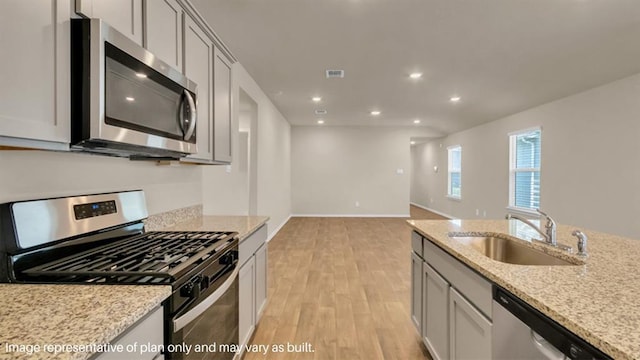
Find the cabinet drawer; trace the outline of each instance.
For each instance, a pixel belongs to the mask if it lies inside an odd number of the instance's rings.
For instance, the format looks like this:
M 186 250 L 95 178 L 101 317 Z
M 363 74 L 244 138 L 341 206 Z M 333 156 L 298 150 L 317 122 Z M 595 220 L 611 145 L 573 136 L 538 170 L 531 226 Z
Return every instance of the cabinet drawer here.
M 492 318 L 492 288 L 491 283 L 455 258 L 447 253 L 426 238 L 423 244 L 423 258 L 455 288 L 479 309 L 484 315 L 490 319 Z
M 254 255 L 257 250 L 266 242 L 267 236 L 267 226 L 263 225 L 257 230 L 252 234 L 246 238 L 240 241 L 239 248 L 239 264 L 244 264 L 250 257 Z
M 412 249 L 418 256 L 423 257 L 423 240 L 422 236 L 418 233 L 414 231 L 412 234 L 411 242 L 412 244 Z

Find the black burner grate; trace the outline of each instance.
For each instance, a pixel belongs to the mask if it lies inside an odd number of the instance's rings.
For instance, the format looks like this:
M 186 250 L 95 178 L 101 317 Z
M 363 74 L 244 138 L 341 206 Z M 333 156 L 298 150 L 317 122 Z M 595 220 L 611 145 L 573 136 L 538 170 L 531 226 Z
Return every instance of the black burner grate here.
M 171 283 L 199 264 L 227 247 L 238 233 L 232 232 L 147 232 L 147 233 L 102 246 L 24 270 L 20 273 L 30 277 L 54 279 L 61 282 L 133 283 Z

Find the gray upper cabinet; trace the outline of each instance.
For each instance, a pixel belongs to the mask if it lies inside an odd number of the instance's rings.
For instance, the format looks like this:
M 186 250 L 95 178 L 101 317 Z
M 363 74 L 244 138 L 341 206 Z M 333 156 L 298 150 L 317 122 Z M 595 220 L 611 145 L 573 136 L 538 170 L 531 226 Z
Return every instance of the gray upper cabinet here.
M 163 61 L 183 73 L 197 84 L 197 140 L 198 152 L 183 160 L 189 162 L 207 164 L 227 164 L 231 162 L 232 117 L 231 66 L 235 59 L 191 3 L 187 0 L 0 0 L 0 31 L 4 34 L 20 34 L 20 37 L 4 36 L 0 39 L 3 52 L 0 63 L 4 70 L 0 79 L 4 85 L 0 91 L 0 149 L 8 147 L 68 150 L 71 130 L 70 117 L 70 20 L 73 13 L 89 18 L 99 18 L 151 52 Z
M 184 74 L 197 84 L 197 142 L 198 152 L 189 156 L 187 160 L 200 160 L 207 162 L 213 160 L 213 130 L 211 126 L 213 111 L 213 104 L 212 100 L 213 96 L 212 88 L 214 72 L 214 46 L 212 41 L 193 19 L 185 15 L 184 24 Z
M 142 0 L 76 0 L 76 12 L 90 18 L 100 18 L 107 22 L 109 25 L 125 35 L 141 46 L 143 43 L 143 21 Z
M 231 146 L 231 132 L 232 128 L 231 123 L 231 65 L 229 61 L 218 48 L 215 49 L 214 72 L 214 153 L 214 161 L 220 163 L 231 163 L 232 159 Z
M 62 150 L 67 149 L 70 138 L 69 108 L 70 104 L 70 74 L 69 59 L 71 0 L 37 0 L 32 1 L 14 0 L 5 0 L 0 3 L 0 47 L 2 51 L 0 58 L 1 75 L 0 100 L 0 145 Z
M 183 10 L 176 0 L 144 0 L 145 23 L 144 40 L 144 46 L 155 55 L 168 64 L 181 72 L 183 71 L 182 63 L 183 59 Z

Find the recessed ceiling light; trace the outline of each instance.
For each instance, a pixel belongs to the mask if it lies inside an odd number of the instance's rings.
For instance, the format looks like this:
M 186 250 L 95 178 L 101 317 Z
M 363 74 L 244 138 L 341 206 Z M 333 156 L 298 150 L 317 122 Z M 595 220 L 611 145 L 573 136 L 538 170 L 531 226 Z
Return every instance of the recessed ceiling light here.
M 140 78 L 147 78 L 147 75 L 143 73 L 136 73 L 136 76 Z
M 411 141 L 410 143 L 411 145 L 415 145 L 417 143 L 415 141 Z
M 461 97 L 456 95 L 457 96 L 452 96 L 450 99 L 451 102 L 457 102 L 461 100 Z
M 318 122 L 316 123 L 320 124 L 324 124 L 324 120 L 321 119 L 316 121 Z
M 371 110 L 370 114 L 376 116 L 381 114 L 381 112 L 376 110 L 372 111 Z
M 136 99 L 132 97 L 125 97 L 126 100 L 132 102 Z
M 422 121 L 418 119 L 417 119 L 413 121 L 415 125 L 416 124 L 418 124 Z
M 312 101 L 317 102 L 319 102 L 323 99 L 321 97 L 317 96 L 313 97 L 312 96 Z
M 412 79 L 418 79 L 422 77 L 422 73 L 416 72 L 412 73 L 408 76 Z

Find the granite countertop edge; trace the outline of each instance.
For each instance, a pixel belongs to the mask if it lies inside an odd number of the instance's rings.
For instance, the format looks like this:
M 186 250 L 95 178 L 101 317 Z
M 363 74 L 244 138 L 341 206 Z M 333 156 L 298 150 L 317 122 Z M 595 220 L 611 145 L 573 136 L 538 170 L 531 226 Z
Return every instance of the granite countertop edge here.
M 0 284 L 0 302 L 4 303 L 0 314 L 0 343 L 31 345 L 40 345 L 42 350 L 31 354 L 24 352 L 7 352 L 5 346 L 0 347 L 0 359 L 38 359 L 77 360 L 89 359 L 94 353 L 90 352 L 62 352 L 55 354 L 44 351 L 44 344 L 75 345 L 106 344 L 112 342 L 161 304 L 171 293 L 171 287 L 163 285 L 93 285 L 71 284 Z M 21 301 L 10 301 L 13 299 L 21 299 Z

